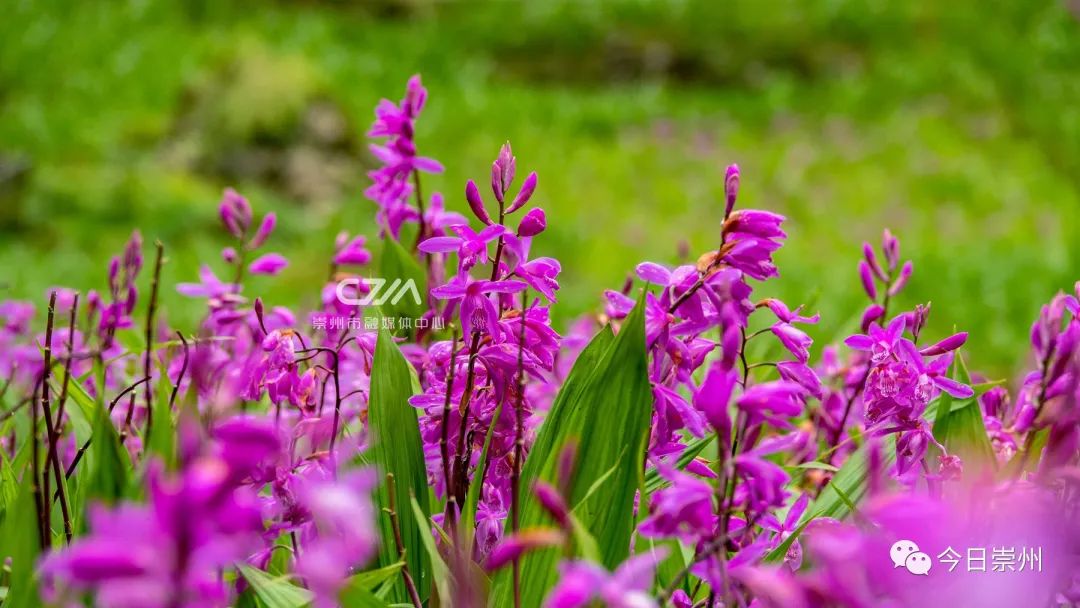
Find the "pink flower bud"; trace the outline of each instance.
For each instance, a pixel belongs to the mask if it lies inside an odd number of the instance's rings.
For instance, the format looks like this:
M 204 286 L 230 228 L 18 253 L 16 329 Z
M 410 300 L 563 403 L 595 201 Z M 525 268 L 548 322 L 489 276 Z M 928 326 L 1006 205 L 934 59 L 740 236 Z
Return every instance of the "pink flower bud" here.
M 868 331 L 871 325 L 883 317 L 885 313 L 885 309 L 878 304 L 872 304 L 864 311 L 860 325 L 861 329 L 864 333 Z
M 255 235 L 248 244 L 248 249 L 253 250 L 261 247 L 272 233 L 276 225 L 276 214 L 271 212 L 264 217 Z
M 470 208 L 476 217 L 486 225 L 490 225 L 493 223 L 485 208 L 477 186 L 473 180 L 469 180 L 466 186 L 465 193 L 466 199 Z
M 269 253 L 260 257 L 251 263 L 248 270 L 253 274 L 258 274 L 275 275 L 288 265 L 288 261 L 282 255 L 275 253 Z
M 858 269 L 861 282 L 865 292 L 872 301 L 875 301 L 877 297 L 877 290 L 876 286 L 870 265 L 865 261 L 860 261 L 858 265 Z
M 727 218 L 731 213 L 735 205 L 738 193 L 740 181 L 740 174 L 738 164 L 732 164 L 726 168 L 724 185 L 726 202 L 724 218 Z
M 887 277 L 880 265 L 875 252 L 872 246 L 867 242 L 863 242 L 863 253 L 866 261 L 875 276 L 882 281 L 887 281 Z
M 501 203 L 504 201 L 505 194 L 509 189 L 514 179 L 516 167 L 516 160 L 512 153 L 511 147 L 508 141 L 501 148 L 498 156 L 493 166 L 492 175 L 492 188 L 497 200 Z
M 536 172 L 531 172 L 524 181 L 520 190 L 508 209 L 506 211 L 507 214 L 512 213 L 526 204 L 532 196 L 537 186 L 538 178 Z
M 484 566 L 488 572 L 493 572 L 512 562 L 529 551 L 534 549 L 562 544 L 564 539 L 562 533 L 554 529 L 536 528 L 521 531 L 505 538 L 491 551 Z
M 522 219 L 517 229 L 517 235 L 520 237 L 531 237 L 539 234 L 545 230 L 546 226 L 546 217 L 542 208 L 534 208 L 527 213 Z
M 953 351 L 961 347 L 966 341 L 968 336 L 968 332 L 960 332 L 944 339 L 935 344 L 918 351 L 923 355 L 928 356 L 934 356 L 943 354 L 947 352 Z
M 883 233 L 883 249 L 890 272 L 895 268 L 899 261 L 899 243 L 895 236 L 886 228 Z
M 533 491 L 537 498 L 542 508 L 549 513 L 558 524 L 565 529 L 570 528 L 569 510 L 563 498 L 555 488 L 541 481 L 536 481 L 533 487 Z
M 890 287 L 888 293 L 890 297 L 895 296 L 903 290 L 907 283 L 913 271 L 913 265 L 911 261 L 906 262 L 901 269 L 898 277 Z

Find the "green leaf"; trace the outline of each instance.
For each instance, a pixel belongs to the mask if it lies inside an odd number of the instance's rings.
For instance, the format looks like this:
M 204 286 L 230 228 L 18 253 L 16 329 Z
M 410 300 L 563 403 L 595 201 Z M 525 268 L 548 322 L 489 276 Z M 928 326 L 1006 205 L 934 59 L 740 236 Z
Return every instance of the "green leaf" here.
M 238 564 L 238 570 L 251 587 L 258 598 L 267 608 L 301 608 L 310 604 L 314 595 L 309 591 L 290 583 L 287 577 L 280 577 L 276 578 L 263 571 L 245 564 Z
M 538 478 L 555 484 L 560 452 L 570 442 L 578 446 L 574 475 L 569 484 L 568 503 L 583 527 L 595 539 L 601 564 L 612 570 L 628 556 L 634 524 L 633 504 L 635 493 L 644 486 L 644 459 L 652 412 L 652 395 L 647 373 L 643 298 L 638 303 L 615 338 L 608 329 L 598 335 L 580 356 L 542 426 L 523 468 L 522 487 L 527 488 Z M 522 600 L 524 606 L 537 606 L 558 577 L 555 568 L 560 553 L 555 548 L 530 552 L 521 561 Z M 550 525 L 550 519 L 530 492 L 522 492 L 521 529 Z M 512 594 L 509 570 L 505 568 L 496 579 L 496 605 L 512 605 Z M 602 491 L 590 492 L 607 475 Z
M 340 597 L 340 606 L 343 608 L 386 608 L 390 606 L 373 592 L 363 588 L 349 586 L 343 591 Z M 413 604 L 404 604 L 410 608 Z
M 422 597 L 430 584 L 429 563 L 422 548 L 423 536 L 431 536 L 426 530 L 422 535 L 419 522 L 426 524 L 430 512 L 426 469 L 416 410 L 407 401 L 412 395 L 411 368 L 387 331 L 380 329 L 372 363 L 368 419 L 371 442 L 368 459 L 379 471 L 380 483 L 375 494 L 376 505 L 380 508 L 378 521 L 381 538 L 387 541 L 395 537 L 390 516 L 382 510 L 391 506 L 386 474 L 393 474 L 395 482 L 395 504 L 408 566 Z M 382 568 L 397 563 L 400 558 L 393 542 L 381 542 L 378 563 Z M 409 597 L 403 582 L 398 582 L 390 599 L 395 602 L 409 602 Z M 407 506 L 411 495 L 418 497 L 419 520 Z
M 385 296 L 391 297 L 380 305 L 386 317 L 419 319 L 425 311 L 422 300 L 417 303 L 410 288 L 407 292 L 404 288 L 408 281 L 412 280 L 416 288 L 416 294 L 427 294 L 426 273 L 413 256 L 397 241 L 388 238 L 383 240 L 384 246 L 380 262 L 381 278 L 387 281 L 382 293 L 378 294 L 376 300 Z M 388 291 L 396 279 L 401 281 L 392 293 Z M 393 301 L 399 297 L 398 302 Z
M 945 446 L 948 453 L 958 456 L 962 459 L 965 479 L 977 479 L 996 470 L 996 458 L 985 428 L 977 396 L 959 400 L 944 392 L 940 396 L 933 429 L 934 437 Z M 950 375 L 953 380 L 970 385 L 971 380 L 962 356 L 958 352 L 953 362 Z M 940 454 L 936 448 L 928 452 L 928 458 Z
M 69 401 L 74 403 L 76 407 L 66 407 L 65 411 L 72 423 L 77 443 L 81 446 L 91 436 L 97 416 L 97 412 L 100 408 L 98 402 L 86 392 L 82 384 L 73 377 L 68 381 L 68 393 Z M 60 383 L 54 380 L 50 384 L 55 395 L 61 391 Z
M 124 497 L 128 488 L 130 471 L 132 466 L 128 452 L 121 443 L 119 436 L 106 410 L 100 408 L 94 428 L 93 439 L 87 454 L 93 467 L 91 476 L 87 483 L 87 499 L 100 499 L 111 505 Z
M 169 401 L 172 391 L 172 386 L 166 373 L 161 373 L 153 405 L 153 423 L 147 443 L 148 452 L 156 455 L 164 461 L 167 467 L 172 468 L 175 461 L 175 423 Z
M 19 487 L 19 482 L 11 463 L 6 454 L 6 450 L 0 450 L 0 522 L 3 522 L 3 515 L 8 507 L 13 503 L 18 495 Z
M 354 607 L 381 606 L 386 605 L 374 595 L 375 590 L 387 581 L 399 575 L 404 562 L 398 562 L 389 566 L 356 574 L 349 578 L 340 595 L 340 603 L 344 606 L 350 608 Z
M 436 546 L 430 528 L 431 523 L 414 495 L 409 497 L 410 503 L 421 542 L 431 564 L 432 583 L 435 587 L 441 606 L 450 606 L 449 583 L 449 571 Z
M 37 514 L 33 492 L 33 476 L 28 462 L 24 469 L 18 493 L 5 517 L 3 526 L 0 530 L 0 564 L 4 563 L 9 557 L 12 561 L 7 599 L 4 604 L 5 608 L 32 608 L 40 605 L 35 576 L 35 567 L 41 552 Z
M 577 551 L 581 556 L 590 561 L 596 563 L 600 561 L 601 557 L 599 548 L 595 539 L 589 531 L 573 513 L 569 514 L 573 538 Z
M 865 444 L 851 453 L 830 481 L 826 489 L 807 509 L 800 520 L 800 526 L 817 517 L 826 517 L 841 519 L 851 513 L 851 505 L 857 505 L 868 491 L 869 471 L 868 461 L 869 445 Z M 891 435 L 884 438 L 880 445 L 883 467 L 890 467 L 895 461 L 895 436 Z M 927 408 L 928 416 L 932 414 L 932 408 Z M 828 491 L 830 487 L 835 491 Z
M 790 468 L 814 470 L 822 470 L 830 472 L 837 472 L 840 470 L 833 465 L 822 462 L 814 461 L 808 461 L 810 462 L 805 462 L 795 465 Z

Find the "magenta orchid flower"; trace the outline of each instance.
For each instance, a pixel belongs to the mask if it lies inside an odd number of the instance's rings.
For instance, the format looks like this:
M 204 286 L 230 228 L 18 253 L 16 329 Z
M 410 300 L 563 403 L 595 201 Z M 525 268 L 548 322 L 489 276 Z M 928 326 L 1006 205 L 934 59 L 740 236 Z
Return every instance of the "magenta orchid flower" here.
M 499 224 L 488 225 L 478 233 L 474 231 L 466 224 L 460 224 L 449 227 L 458 236 L 454 237 L 449 236 L 428 238 L 419 244 L 419 250 L 430 254 L 456 252 L 459 257 L 459 271 L 464 272 L 478 264 L 488 262 L 488 243 L 510 233 L 507 228 Z
M 901 314 L 893 318 L 884 330 L 879 324 L 870 325 L 869 335 L 859 334 L 850 336 L 843 342 L 850 348 L 871 353 L 871 360 L 875 363 L 880 363 L 893 354 L 903 334 L 906 324 L 906 315 Z
M 474 332 L 486 333 L 496 337 L 500 335 L 498 310 L 487 294 L 506 294 L 519 292 L 526 288 L 526 283 L 518 281 L 495 281 L 464 279 L 459 275 L 450 282 L 431 291 L 434 297 L 460 303 L 460 314 L 462 321 L 464 335 L 470 335 Z

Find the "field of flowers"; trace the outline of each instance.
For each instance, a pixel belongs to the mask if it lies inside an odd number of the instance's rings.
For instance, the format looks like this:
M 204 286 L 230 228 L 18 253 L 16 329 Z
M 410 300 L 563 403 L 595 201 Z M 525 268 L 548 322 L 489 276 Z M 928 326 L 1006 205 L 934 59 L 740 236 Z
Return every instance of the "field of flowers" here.
M 783 280 L 773 258 L 787 238 L 783 215 L 741 205 L 739 165 L 714 168 L 722 197 L 712 205 L 715 242 L 677 267 L 630 259 L 626 284 L 596 287 L 596 308 L 564 328 L 552 323 L 560 292 L 561 261 L 531 253 L 556 218 L 532 202 L 544 179 L 518 163 L 509 142 L 493 152 L 489 176 L 446 194 L 424 189 L 425 179 L 444 170 L 414 139 L 428 99 L 419 75 L 412 77 L 399 101 L 380 101 L 367 134 L 379 166 L 367 175 L 377 234 L 340 233 L 324 250 L 315 309 L 292 310 L 249 288 L 253 275 L 272 279 L 291 263 L 275 242 L 278 216 L 230 188 L 219 201 L 219 231 L 229 245 L 202 263 L 197 282 L 169 284 L 161 278 L 172 254 L 167 244 L 144 242 L 138 230 L 104 269 L 108 288 L 84 293 L 56 287 L 45 301 L 0 302 L 0 599 L 5 608 L 44 606 L 160 607 L 579 606 L 1065 606 L 1080 602 L 1078 503 L 1080 427 L 1080 283 L 1031 312 L 1030 343 L 1015 353 L 1029 371 L 1015 388 L 965 365 L 966 332 L 939 328 L 940 341 L 921 339 L 939 308 L 966 304 L 953 301 L 902 308 L 895 303 L 917 269 L 903 254 L 900 235 L 884 229 L 879 243 L 866 243 L 852 281 L 866 296 L 850 333 L 812 358 L 808 328 L 834 312 L 754 294 L 764 284 Z M 160 306 L 165 291 L 199 301 L 204 313 L 195 328 L 169 325 Z M 449 211 L 445 196 L 465 201 L 469 216 Z

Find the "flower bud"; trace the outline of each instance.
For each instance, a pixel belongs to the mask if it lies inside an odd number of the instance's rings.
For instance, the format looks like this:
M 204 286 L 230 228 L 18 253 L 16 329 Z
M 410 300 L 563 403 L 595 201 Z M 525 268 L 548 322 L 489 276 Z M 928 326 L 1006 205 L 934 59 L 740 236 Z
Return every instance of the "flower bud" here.
M 858 263 L 858 270 L 861 282 L 865 292 L 872 301 L 876 301 L 877 297 L 877 290 L 876 286 L 870 265 L 865 260 Z
M 490 225 L 493 223 L 485 208 L 477 186 L 473 180 L 469 180 L 466 186 L 465 193 L 466 199 L 470 208 L 476 217 L 486 225 Z
M 264 310 L 264 305 L 261 297 L 257 297 L 254 302 L 254 311 L 259 322 L 260 327 L 265 327 Z
M 897 265 L 899 261 L 899 243 L 895 236 L 886 228 L 883 233 L 883 249 L 889 270 L 892 271 Z
M 508 141 L 501 148 L 498 156 L 492 167 L 492 190 L 498 202 L 503 204 L 505 195 L 509 189 L 514 179 L 516 166 L 516 160 L 512 153 L 511 147 Z
M 920 304 L 916 306 L 914 311 L 908 317 L 907 325 L 916 341 L 917 340 L 928 319 L 931 307 L 931 302 L 924 305 Z
M 913 265 L 911 261 L 907 261 L 903 266 L 897 278 L 888 291 L 890 297 L 895 296 L 903 290 L 907 283 L 913 271 Z
M 258 258 L 250 264 L 248 270 L 253 274 L 276 275 L 288 265 L 288 261 L 282 255 L 275 253 L 268 253 Z
M 867 242 L 863 242 L 863 250 L 864 258 L 875 276 L 882 281 L 887 281 L 887 277 L 882 269 L 872 246 Z
M 536 497 L 541 506 L 559 525 L 565 529 L 570 528 L 569 510 L 563 498 L 555 488 L 541 481 L 534 482 L 533 490 Z
M 925 356 L 934 356 L 943 354 L 957 349 L 963 345 L 966 341 L 968 336 L 968 332 L 960 332 L 944 339 L 935 344 L 918 351 Z
M 219 214 L 223 223 L 230 233 L 237 238 L 243 237 L 251 223 L 252 213 L 250 205 L 244 197 L 231 188 L 226 188 L 222 200 L 219 206 Z
M 411 77 L 407 83 L 406 94 L 403 100 L 402 105 L 409 117 L 414 118 L 420 113 L 426 101 L 427 91 L 422 84 L 420 75 L 416 74 Z
M 235 248 L 231 247 L 226 247 L 221 251 L 222 259 L 228 264 L 235 264 L 238 259 L 238 254 Z
M 512 213 L 526 204 L 532 196 L 537 186 L 538 178 L 536 172 L 531 172 L 524 181 L 521 188 L 508 209 L 506 211 L 507 214 Z
M 740 181 L 740 174 L 738 164 L 732 164 L 726 168 L 724 185 L 726 202 L 724 217 L 727 218 L 731 213 L 735 205 L 738 193 Z
M 248 244 L 248 249 L 251 250 L 261 247 L 272 233 L 276 225 L 276 214 L 270 211 L 263 219 L 255 235 Z
M 877 304 L 872 304 L 864 311 L 860 325 L 861 329 L 864 333 L 868 331 L 871 325 L 883 317 L 885 313 L 885 309 L 881 306 Z
M 545 230 L 546 226 L 546 217 L 542 208 L 534 208 L 527 213 L 522 219 L 517 229 L 517 235 L 520 237 L 531 237 L 539 234 Z

